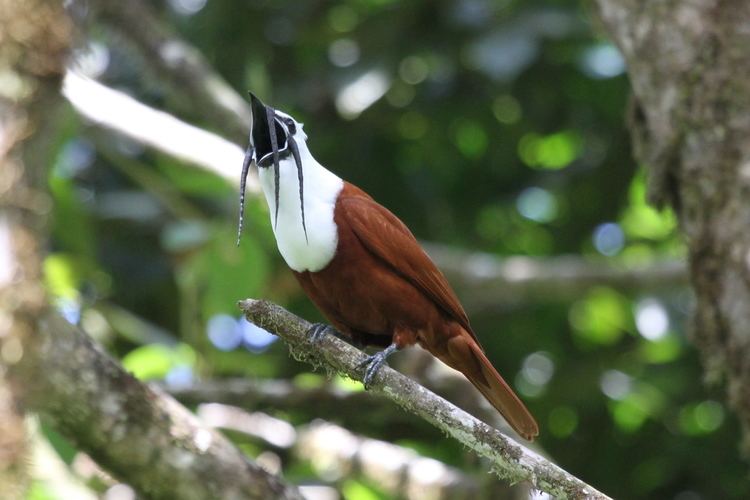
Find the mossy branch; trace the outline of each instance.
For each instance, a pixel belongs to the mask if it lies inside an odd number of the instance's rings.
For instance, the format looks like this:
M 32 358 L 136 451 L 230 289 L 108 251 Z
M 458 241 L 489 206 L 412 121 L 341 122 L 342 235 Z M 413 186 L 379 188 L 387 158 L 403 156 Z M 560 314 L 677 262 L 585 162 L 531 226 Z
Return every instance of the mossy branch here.
M 370 390 L 384 395 L 406 410 L 425 420 L 490 462 L 492 470 L 500 477 L 511 482 L 529 481 L 533 487 L 560 498 L 581 499 L 604 499 L 608 497 L 549 461 L 460 409 L 403 375 L 388 367 L 383 367 L 372 382 Z M 277 305 L 261 300 L 248 299 L 239 302 L 240 307 L 249 321 L 281 337 L 288 345 L 293 356 L 314 366 L 341 373 L 356 380 L 361 380 L 363 370 L 357 366 L 365 357 L 364 353 L 332 335 L 328 335 L 318 342 L 313 344 L 307 334 L 311 324 Z

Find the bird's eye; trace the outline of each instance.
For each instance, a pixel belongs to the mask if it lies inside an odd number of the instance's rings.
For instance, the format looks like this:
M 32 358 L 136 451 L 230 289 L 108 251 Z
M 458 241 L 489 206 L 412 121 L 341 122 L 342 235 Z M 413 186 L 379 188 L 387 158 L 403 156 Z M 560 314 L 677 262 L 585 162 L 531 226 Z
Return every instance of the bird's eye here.
M 291 135 L 294 135 L 296 132 L 296 126 L 294 120 L 288 118 L 284 120 L 284 121 Z

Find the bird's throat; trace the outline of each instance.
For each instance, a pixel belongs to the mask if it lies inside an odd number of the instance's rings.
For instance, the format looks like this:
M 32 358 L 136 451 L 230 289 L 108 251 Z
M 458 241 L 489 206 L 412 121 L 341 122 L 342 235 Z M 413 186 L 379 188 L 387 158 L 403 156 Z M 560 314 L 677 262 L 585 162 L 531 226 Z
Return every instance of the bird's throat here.
M 289 267 L 298 272 L 310 271 L 315 272 L 324 268 L 334 256 L 338 240 L 337 228 L 334 219 L 335 204 L 344 182 L 337 176 L 320 165 L 311 155 L 304 141 L 299 141 L 299 159 L 302 166 L 302 177 L 297 167 L 296 159 L 291 156 L 280 160 L 278 180 L 278 207 L 276 203 L 276 177 L 272 168 L 259 168 L 259 175 L 263 191 L 268 204 L 273 228 L 279 250 Z M 300 199 L 300 177 L 304 178 L 304 196 Z M 303 225 L 302 206 L 304 206 L 305 221 Z

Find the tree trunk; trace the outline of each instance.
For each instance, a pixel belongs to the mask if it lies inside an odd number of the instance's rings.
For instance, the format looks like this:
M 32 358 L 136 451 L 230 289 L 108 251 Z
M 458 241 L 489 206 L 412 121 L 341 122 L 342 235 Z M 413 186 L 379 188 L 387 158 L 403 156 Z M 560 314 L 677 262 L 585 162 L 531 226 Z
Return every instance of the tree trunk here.
M 712 383 L 725 376 L 728 384 L 728 401 L 742 421 L 745 451 L 750 451 L 750 79 L 750 3 L 739 0 L 597 0 L 600 18 L 627 61 L 633 92 L 633 102 L 630 125 L 634 139 L 636 158 L 649 170 L 649 197 L 654 204 L 670 204 L 677 214 L 689 251 L 689 264 L 696 300 L 691 327 L 691 336 L 703 355 L 706 377 Z
M 34 151 L 29 137 L 40 138 L 39 132 L 49 118 L 56 102 L 70 40 L 70 27 L 61 2 L 50 0 L 0 0 L 0 130 L 0 489 L 4 498 L 24 498 L 29 479 L 25 469 L 28 458 L 22 410 L 18 401 L 23 380 L 16 368 L 32 346 L 36 320 L 45 305 L 44 292 L 41 282 L 41 263 L 40 240 L 37 234 L 50 207 L 48 198 L 40 188 L 45 170 L 29 159 Z

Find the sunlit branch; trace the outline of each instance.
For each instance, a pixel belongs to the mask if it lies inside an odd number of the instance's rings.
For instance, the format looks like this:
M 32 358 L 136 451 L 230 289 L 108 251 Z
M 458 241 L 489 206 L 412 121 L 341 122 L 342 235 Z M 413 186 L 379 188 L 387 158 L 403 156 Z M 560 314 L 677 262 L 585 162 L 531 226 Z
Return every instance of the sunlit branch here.
M 371 390 L 376 393 L 383 394 L 407 411 L 415 414 L 476 453 L 491 462 L 491 468 L 502 478 L 511 482 L 528 481 L 535 488 L 562 498 L 584 498 L 603 499 L 608 497 L 534 452 L 519 444 L 413 381 L 388 367 L 384 367 L 374 379 Z M 278 306 L 267 301 L 248 299 L 239 303 L 248 320 L 278 335 L 285 340 L 294 356 L 315 366 L 322 366 L 329 370 L 344 374 L 360 381 L 363 374 L 359 363 L 365 359 L 364 353 L 330 334 L 314 344 L 307 334 L 311 324 Z
M 184 103 L 185 111 L 191 114 L 200 112 L 202 117 L 227 136 L 238 141 L 245 138 L 251 115 L 249 104 L 211 67 L 200 51 L 171 32 L 156 16 L 151 5 L 141 0 L 90 0 L 95 15 L 108 27 L 117 33 L 136 50 L 151 71 L 170 87 L 170 92 L 182 98 L 175 100 L 178 105 Z
M 186 123 L 169 114 L 149 107 L 120 91 L 112 89 L 72 71 L 68 71 L 64 80 L 63 93 L 79 114 L 97 125 L 117 132 L 138 143 L 189 164 L 205 169 L 235 184 L 239 182 L 239 168 L 243 163 L 244 149 L 217 135 Z M 256 174 L 252 173 L 247 182 L 247 189 L 252 193 L 260 193 Z

